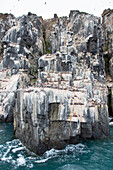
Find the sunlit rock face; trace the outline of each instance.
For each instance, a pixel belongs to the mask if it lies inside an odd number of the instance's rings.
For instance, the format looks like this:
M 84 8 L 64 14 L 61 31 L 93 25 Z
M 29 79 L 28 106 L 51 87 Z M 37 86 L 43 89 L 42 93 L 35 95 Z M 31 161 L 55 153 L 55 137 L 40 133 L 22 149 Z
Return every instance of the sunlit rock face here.
M 100 19 L 92 15 L 77 11 L 71 11 L 68 17 L 63 17 L 59 18 L 55 15 L 54 19 L 45 20 L 29 12 L 28 15 L 17 18 L 11 15 L 0 14 L 1 31 L 0 36 L 1 45 L 0 46 L 0 121 L 13 121 L 14 117 L 14 128 L 15 136 L 20 139 L 27 148 L 38 154 L 42 154 L 47 150 L 54 148 L 60 149 L 65 147 L 67 144 L 76 143 L 81 139 L 87 138 L 90 139 L 94 138 L 95 139 L 109 137 L 108 115 L 107 96 L 108 91 L 106 87 L 105 70 L 103 55 L 103 40 Z M 32 86 L 32 79 L 35 83 L 35 86 Z M 112 61 L 109 67 L 112 68 Z
M 11 77 L 11 71 L 9 70 L 3 70 L 1 71 L 0 72 L 0 122 L 11 122 L 15 119 L 12 118 L 14 118 L 15 106 L 16 101 L 15 100 L 16 94 L 16 90 L 19 88 L 23 88 L 27 86 L 28 77 L 24 73 L 13 75 Z
M 44 52 L 50 52 L 53 54 L 46 54 L 41 56 L 37 61 L 38 72 L 37 76 L 36 87 L 31 87 L 17 90 L 16 97 L 16 102 L 14 118 L 14 124 L 15 136 L 19 138 L 28 148 L 38 154 L 42 154 L 47 150 L 53 148 L 60 149 L 71 143 L 75 144 L 77 142 L 82 138 L 100 138 L 109 137 L 108 115 L 107 98 L 107 90 L 105 82 L 105 71 L 102 50 L 102 36 L 100 19 L 91 15 L 77 11 L 71 11 L 69 17 L 56 18 L 44 21 L 44 32 L 43 36 L 44 40 Z
M 21 87 L 27 87 L 28 85 L 29 79 L 27 75 L 24 73 L 28 73 L 30 69 L 32 63 L 29 61 L 32 60 L 37 56 L 37 59 L 43 51 L 42 45 L 41 24 L 41 18 L 40 18 L 33 14 L 29 13 L 27 16 L 23 16 L 19 18 L 15 18 L 13 15 L 9 14 L 0 14 L 0 21 L 1 25 L 0 30 L 1 31 L 0 36 L 1 45 L 0 48 L 0 62 L 1 60 L 0 67 L 0 121 L 13 121 L 13 116 L 15 104 L 15 91 Z
M 35 15 L 30 14 L 32 15 L 23 16 L 18 19 L 16 25 L 12 27 L 7 31 L 5 36 L 4 36 L 2 41 L 4 45 L 4 51 L 3 60 L 1 64 L 1 68 L 7 68 L 14 69 L 17 73 L 19 70 L 20 69 L 27 69 L 30 67 L 29 60 L 27 60 L 32 58 L 32 55 L 37 55 L 37 56 L 41 53 L 42 53 L 43 46 L 42 48 L 41 31 L 41 23 L 40 18 L 39 18 Z
M 84 13 L 77 11 L 71 11 L 69 15 L 69 17 L 64 17 L 52 20 L 48 20 L 48 23 L 46 20 L 46 28 L 47 26 L 46 33 L 46 42 L 49 42 L 50 44 L 51 53 L 54 53 L 58 51 L 64 54 L 79 56 L 77 57 L 78 63 L 82 58 L 86 60 L 87 62 L 88 67 L 90 67 L 93 73 L 94 77 L 100 81 L 104 81 L 104 76 L 103 78 L 104 72 L 104 66 L 102 54 L 102 32 L 101 27 L 100 18 L 95 17 L 92 15 L 85 13 Z M 88 51 L 91 54 L 87 55 Z
M 3 58 L 3 54 L 4 48 L 2 40 L 8 30 L 16 24 L 16 18 L 11 14 L 4 14 L 0 13 L 0 62 L 1 62 Z

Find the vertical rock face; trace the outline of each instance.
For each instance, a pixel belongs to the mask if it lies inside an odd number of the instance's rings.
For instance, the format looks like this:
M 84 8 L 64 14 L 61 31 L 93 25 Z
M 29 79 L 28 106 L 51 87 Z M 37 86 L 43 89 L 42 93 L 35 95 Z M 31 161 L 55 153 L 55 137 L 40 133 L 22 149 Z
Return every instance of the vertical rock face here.
M 100 19 L 92 15 L 77 11 L 71 11 L 68 17 L 63 17 L 59 18 L 55 15 L 54 19 L 45 20 L 29 12 L 27 16 L 23 16 L 17 19 L 13 17 L 13 25 L 10 25 L 7 30 L 1 37 L 2 45 L 3 49 L 2 54 L 3 59 L 1 59 L 0 68 L 0 121 L 12 121 L 14 112 L 14 128 L 15 136 L 21 140 L 28 148 L 38 154 L 42 154 L 47 150 L 53 148 L 60 149 L 71 143 L 75 144 L 77 142 L 82 138 L 95 138 L 93 139 L 109 137 L 108 115 L 107 96 L 108 91 L 106 87 L 105 70 L 103 55 L 103 43 Z M 29 78 L 36 81 L 35 87 L 29 87 L 30 83 Z
M 14 119 L 15 135 L 31 150 L 38 154 L 42 154 L 45 151 L 53 147 L 59 149 L 64 147 L 70 143 L 76 143 L 81 138 L 101 138 L 109 136 L 108 115 L 107 98 L 107 89 L 105 83 L 105 78 L 104 63 L 102 51 L 102 36 L 100 19 L 91 15 L 77 11 L 71 11 L 69 17 L 55 18 L 51 20 L 47 20 L 44 24 L 49 26 L 44 31 L 43 35 L 45 42 L 46 50 L 48 49 L 53 54 L 45 54 L 38 59 L 38 70 L 37 87 L 28 88 L 17 91 L 16 106 Z
M 37 56 L 38 57 L 43 51 L 42 43 L 41 22 L 41 18 L 40 18 L 33 14 L 29 13 L 27 16 L 23 16 L 17 19 L 12 16 L 13 15 L 4 14 L 0 14 L 1 30 L 0 36 L 1 40 L 1 51 L 0 76 L 0 106 L 0 121 L 12 121 L 13 119 L 13 115 L 15 103 L 15 93 L 17 89 L 21 87 L 28 86 L 28 79 L 24 72 L 29 73 L 31 68 L 33 59 Z M 15 79 L 14 81 L 12 80 Z
M 13 75 L 9 74 L 10 72 L 10 70 L 3 70 L 1 71 L 0 72 L 0 122 L 12 122 L 14 117 L 13 113 L 15 112 L 15 103 L 16 91 L 18 88 L 22 88 L 26 86 L 26 82 L 27 82 L 26 80 L 28 79 L 26 75 L 24 74 L 19 74 Z
M 67 53 L 70 55 L 79 55 L 78 60 L 82 59 L 81 58 L 80 53 L 85 55 L 87 59 L 87 64 L 92 70 L 95 78 L 99 80 L 100 81 L 104 81 L 104 76 L 103 78 L 104 72 L 104 65 L 102 55 L 102 36 L 100 18 L 95 17 L 86 13 L 82 13 L 78 11 L 71 11 L 69 17 L 66 17 L 58 18 L 51 21 L 49 19 L 46 25 L 47 25 L 46 36 L 45 36 L 50 45 L 51 53 L 55 53 L 57 51 L 61 52 L 63 54 Z M 90 53 L 90 57 L 86 56 L 85 54 L 89 52 Z
M 108 103 L 109 115 L 112 116 L 113 116 L 113 9 L 108 9 L 104 10 L 104 11 L 102 15 L 102 23 L 103 39 L 103 51 L 105 62 L 106 79 L 107 80 L 106 82 L 108 89 Z
M 104 52 L 110 53 L 108 54 L 113 55 L 113 10 L 111 9 L 107 9 L 103 11 L 102 18 L 102 25 L 103 31 L 104 45 L 104 50 L 103 48 Z
M 41 28 L 41 23 L 40 19 L 36 16 L 31 14 L 32 15 L 24 16 L 20 17 L 17 21 L 17 24 L 9 29 L 6 34 L 3 38 L 3 44 L 5 44 L 5 47 L 3 60 L 1 64 L 1 68 L 7 68 L 14 69 L 18 72 L 19 69 L 28 69 L 29 67 L 29 63 L 28 59 L 32 58 L 32 55 L 36 55 L 37 57 L 41 52 L 42 48 L 42 44 L 41 35 L 42 37 Z
M 2 40 L 6 33 L 10 28 L 16 24 L 16 18 L 11 14 L 4 14 L 0 13 L 0 62 L 1 62 L 3 58 L 3 54 L 4 48 Z

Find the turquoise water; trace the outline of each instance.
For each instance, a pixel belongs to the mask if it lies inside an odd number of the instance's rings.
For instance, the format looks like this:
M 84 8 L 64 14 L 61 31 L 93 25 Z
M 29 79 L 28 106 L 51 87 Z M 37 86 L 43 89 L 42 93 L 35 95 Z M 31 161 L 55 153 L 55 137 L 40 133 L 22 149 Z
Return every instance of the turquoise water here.
M 57 150 L 51 149 L 53 150 L 48 151 L 41 157 L 36 156 L 32 153 L 29 153 L 19 140 L 13 138 L 13 125 L 11 124 L 7 124 L 4 123 L 0 124 L 0 170 L 30 170 L 28 169 L 35 170 L 93 170 L 91 169 L 100 170 L 108 170 L 113 169 L 113 126 L 110 126 L 111 135 L 110 139 L 103 140 L 87 141 L 82 142 L 76 145 L 70 145 L 65 148 L 65 149 L 61 150 Z

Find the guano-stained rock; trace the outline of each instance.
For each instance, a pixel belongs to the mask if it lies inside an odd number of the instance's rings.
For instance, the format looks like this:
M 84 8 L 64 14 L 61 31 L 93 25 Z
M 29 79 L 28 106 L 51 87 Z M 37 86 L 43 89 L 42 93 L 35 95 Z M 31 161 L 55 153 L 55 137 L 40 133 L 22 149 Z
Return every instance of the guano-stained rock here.
M 74 143 L 78 142 L 80 138 L 103 138 L 109 136 L 108 115 L 107 98 L 107 89 L 105 83 L 104 61 L 102 54 L 102 45 L 101 26 L 100 19 L 88 14 L 81 13 L 77 11 L 72 11 L 69 18 L 58 18 L 52 21 L 53 25 L 48 21 L 51 26 L 52 27 L 46 30 L 46 38 L 49 39 L 52 54 L 45 54 L 38 59 L 38 70 L 37 87 L 28 89 L 18 90 L 17 95 L 17 105 L 15 115 L 15 135 L 31 150 L 38 154 L 42 154 L 47 150 L 54 148 L 60 149 L 65 147 L 68 143 Z
M 14 115 L 14 132 L 16 137 L 20 139 L 25 146 L 32 151 L 38 154 L 42 154 L 47 150 L 53 148 L 60 149 L 64 148 L 67 144 L 75 144 L 81 139 L 97 139 L 109 137 L 108 114 L 108 100 L 107 98 L 108 90 L 106 86 L 106 82 L 105 63 L 103 57 L 103 42 L 100 18 L 94 16 L 89 14 L 77 11 L 71 11 L 68 17 L 54 17 L 53 19 L 43 20 L 42 18 L 30 13 L 26 16 L 23 16 L 15 20 L 15 22 L 2 37 L 3 49 L 2 60 L 0 64 L 2 82 L 1 80 L 1 91 L 0 98 L 1 102 L 0 109 L 1 117 L 4 121 L 13 119 L 13 113 Z M 32 81 L 36 81 L 35 86 L 31 86 Z M 31 83 L 29 80 L 30 77 Z
M 102 16 L 102 24 L 103 40 L 103 51 L 105 63 L 106 78 L 106 82 L 108 89 L 108 105 L 109 115 L 112 116 L 113 116 L 113 9 L 107 9 L 103 11 Z

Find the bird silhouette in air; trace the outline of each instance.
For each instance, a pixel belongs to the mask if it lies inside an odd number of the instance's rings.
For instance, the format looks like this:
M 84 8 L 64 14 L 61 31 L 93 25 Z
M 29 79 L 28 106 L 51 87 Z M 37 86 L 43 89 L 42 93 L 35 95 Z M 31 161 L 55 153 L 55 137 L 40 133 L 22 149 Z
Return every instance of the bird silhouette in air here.
M 45 2 L 45 6 L 47 3 L 48 2 Z

